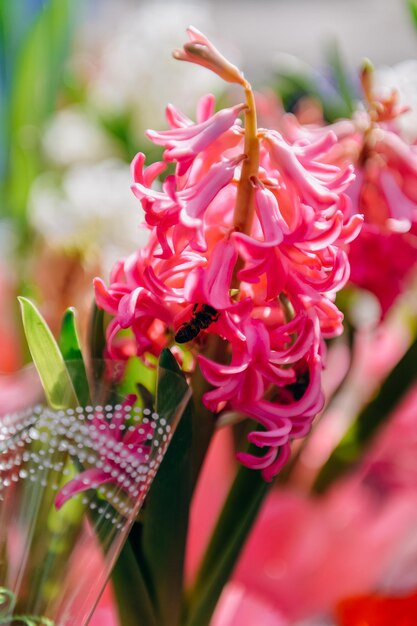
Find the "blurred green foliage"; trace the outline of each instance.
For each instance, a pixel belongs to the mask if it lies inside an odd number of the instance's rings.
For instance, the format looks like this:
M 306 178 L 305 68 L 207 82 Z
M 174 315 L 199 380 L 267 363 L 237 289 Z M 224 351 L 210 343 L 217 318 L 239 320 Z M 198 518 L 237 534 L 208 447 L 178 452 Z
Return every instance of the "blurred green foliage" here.
M 71 37 L 79 7 L 79 0 L 46 0 L 25 13 L 26 3 L 19 1 L 0 3 L 0 37 L 2 93 L 0 122 L 1 126 L 0 187 L 1 195 L 0 216 L 13 220 L 19 236 L 24 238 L 27 234 L 27 224 L 26 215 L 28 194 L 34 179 L 42 168 L 42 154 L 40 144 L 44 123 L 56 108 L 59 91 L 65 78 L 65 61 L 69 52 Z
M 301 99 L 308 97 L 314 98 L 322 107 L 324 120 L 330 123 L 341 118 L 350 118 L 355 108 L 355 102 L 358 98 L 358 86 L 356 77 L 350 71 L 345 63 L 336 41 L 331 41 L 325 51 L 325 60 L 323 69 L 319 71 L 306 63 L 288 60 L 276 74 L 275 79 L 275 89 L 283 104 L 286 111 L 293 111 Z

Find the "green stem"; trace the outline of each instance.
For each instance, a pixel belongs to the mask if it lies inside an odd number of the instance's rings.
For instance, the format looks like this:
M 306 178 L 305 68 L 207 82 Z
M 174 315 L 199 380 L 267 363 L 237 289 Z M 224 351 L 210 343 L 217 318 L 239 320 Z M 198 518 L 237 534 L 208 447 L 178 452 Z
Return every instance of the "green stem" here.
M 188 614 L 184 622 L 185 626 L 208 626 L 219 598 L 224 587 L 235 567 L 244 545 L 266 495 L 271 487 L 271 483 L 266 483 L 259 472 L 240 467 L 218 521 L 202 564 L 194 587 L 189 596 Z
M 192 449 L 191 472 L 191 483 L 193 491 L 199 476 L 203 462 L 212 438 L 214 432 L 215 420 L 214 414 L 204 406 L 202 399 L 204 394 L 212 388 L 204 378 L 199 367 L 197 366 L 192 378 L 191 385 L 193 392 L 193 418 L 192 431 L 199 434 L 194 437 Z M 217 362 L 224 362 L 225 358 L 225 344 L 217 335 L 212 335 L 208 338 L 207 347 L 204 353 L 206 357 Z

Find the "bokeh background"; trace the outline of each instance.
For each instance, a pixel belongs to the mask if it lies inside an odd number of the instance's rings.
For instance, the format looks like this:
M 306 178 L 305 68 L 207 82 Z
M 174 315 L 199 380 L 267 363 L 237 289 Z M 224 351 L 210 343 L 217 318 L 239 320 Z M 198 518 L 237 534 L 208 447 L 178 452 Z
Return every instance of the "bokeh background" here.
M 18 370 L 28 359 L 16 299 L 17 293 L 33 297 L 56 333 L 65 307 L 76 306 L 85 336 L 93 297 L 92 278 L 98 274 L 106 278 L 115 260 L 138 247 L 146 238 L 140 206 L 131 193 L 130 161 L 139 150 L 146 152 L 149 163 L 161 154 L 143 135 L 146 128 L 165 128 L 164 108 L 171 101 L 192 117 L 199 97 L 211 90 L 220 104 L 235 101 L 234 90 L 226 90 L 221 80 L 202 69 L 173 61 L 171 51 L 185 41 L 185 29 L 190 23 L 202 30 L 242 69 L 259 92 L 259 111 L 264 124 L 273 125 L 282 108 L 295 112 L 306 121 L 322 114 L 327 121 L 350 116 L 360 96 L 359 67 L 365 56 L 376 66 L 376 87 L 383 91 L 398 88 L 401 101 L 412 109 L 400 119 L 411 142 L 417 139 L 417 18 L 407 0 L 245 0 L 166 1 L 122 0 L 0 0 L 0 375 Z M 265 514 L 264 523 L 273 525 L 278 539 L 295 552 L 294 562 L 317 562 L 296 539 L 293 546 L 277 521 L 285 518 L 296 521 L 313 517 L 311 544 L 329 541 L 321 510 L 306 502 L 283 500 Z M 380 380 L 385 360 L 376 364 L 362 353 L 348 392 L 342 399 L 345 413 L 355 413 L 348 402 L 357 401 L 362 381 Z M 230 462 L 226 451 L 224 467 L 217 458 L 212 479 L 201 498 L 201 517 L 195 525 L 199 536 L 213 497 L 226 488 L 225 478 Z M 253 588 L 267 559 L 271 544 L 264 544 L 264 554 L 256 542 L 239 581 Z M 380 544 L 370 542 L 366 530 L 370 523 L 364 512 L 359 519 L 357 531 L 365 560 L 374 563 Z M 109 589 L 91 624 L 113 626 L 117 623 Z M 378 354 L 390 353 L 390 367 L 403 337 L 381 335 Z M 282 586 L 284 599 L 298 612 L 297 572 Z M 401 425 L 397 432 L 411 432 L 415 419 L 415 396 L 408 430 Z M 328 506 L 329 527 L 333 523 L 332 510 L 343 507 L 330 499 Z M 342 506 L 350 507 L 357 494 L 349 492 Z M 337 545 L 328 552 L 341 554 L 341 569 L 346 555 Z M 275 568 L 273 584 L 284 575 Z M 257 570 L 252 568 L 258 554 L 262 562 Z M 331 569 L 322 590 L 333 578 Z M 374 342 L 364 347 L 374 354 Z M 4 388 L 5 377 L 0 376 L 0 389 Z M 341 368 L 339 356 L 334 369 Z

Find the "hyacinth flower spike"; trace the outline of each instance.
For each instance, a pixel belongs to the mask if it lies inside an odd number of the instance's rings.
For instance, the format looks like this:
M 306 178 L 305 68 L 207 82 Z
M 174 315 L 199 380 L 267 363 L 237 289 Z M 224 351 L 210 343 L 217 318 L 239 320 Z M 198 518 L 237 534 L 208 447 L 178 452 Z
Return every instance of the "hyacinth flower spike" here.
M 348 245 L 359 233 L 363 216 L 354 213 L 346 192 L 355 177 L 352 166 L 336 159 L 334 149 L 338 137 L 331 131 L 319 136 L 299 128 L 291 140 L 275 130 L 258 129 L 254 93 L 241 71 L 221 54 L 205 36 L 192 26 L 188 30 L 189 41 L 173 53 L 175 58 L 205 67 L 226 81 L 243 87 L 245 101 L 215 113 L 213 96 L 207 95 L 199 103 L 196 123 L 171 105 L 166 109 L 170 130 L 146 132 L 150 140 L 164 148 L 163 162 L 146 167 L 142 153 L 133 162 L 133 192 L 142 206 L 150 233 L 148 245 L 117 264 L 108 287 L 98 278 L 95 283 L 97 303 L 113 317 L 108 329 L 107 354 L 117 358 L 134 354 L 146 360 L 149 354 L 157 357 L 163 347 L 172 347 L 181 363 L 184 349 L 192 355 L 191 378 L 194 393 L 216 417 L 224 413 L 252 419 L 257 426 L 247 439 L 259 450 L 257 455 L 241 451 L 238 458 L 243 465 L 261 470 L 265 479 L 272 480 L 289 456 L 291 440 L 307 435 L 316 414 L 322 409 L 321 373 L 325 363 L 324 339 L 342 333 L 342 316 L 334 303 L 335 295 L 349 278 Z M 173 162 L 175 169 L 158 190 L 153 185 L 154 178 Z M 190 338 L 190 342 L 175 346 L 175 337 Z M 202 436 L 198 443 L 203 449 L 210 442 Z

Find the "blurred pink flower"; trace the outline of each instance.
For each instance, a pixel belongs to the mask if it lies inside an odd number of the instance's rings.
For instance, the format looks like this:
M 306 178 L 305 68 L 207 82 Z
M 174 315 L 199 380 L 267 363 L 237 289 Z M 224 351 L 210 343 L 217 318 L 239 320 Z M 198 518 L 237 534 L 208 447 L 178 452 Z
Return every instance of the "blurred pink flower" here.
M 417 146 L 403 137 L 399 122 L 406 109 L 398 106 L 395 91 L 386 99 L 379 98 L 373 94 L 372 71 L 365 67 L 362 77 L 367 110 L 356 111 L 351 120 L 340 120 L 328 126 L 322 125 L 301 126 L 292 115 L 283 116 L 281 125 L 284 136 L 291 142 L 301 142 L 306 133 L 314 141 L 326 143 L 330 132 L 338 139 L 328 153 L 327 162 L 334 164 L 353 164 L 356 177 L 345 192 L 350 197 L 352 214 L 363 215 L 365 222 L 362 231 L 349 248 L 349 259 L 351 267 L 350 279 L 352 283 L 373 293 L 380 302 L 383 317 L 406 286 L 409 273 L 417 262 Z
M 235 463 L 233 459 L 233 443 L 231 430 L 224 428 L 217 431 L 212 440 L 201 471 L 191 503 L 191 507 L 187 540 L 186 563 L 186 578 L 189 583 L 193 581 L 221 509 L 230 487 L 235 473 Z
M 35 405 L 40 402 L 44 395 L 38 374 L 34 367 L 29 366 L 10 374 L 0 374 L 0 418 L 4 415 L 21 411 Z
M 116 605 L 112 588 L 110 583 L 108 583 L 99 601 L 89 622 L 89 626 L 121 626 L 118 619 Z
M 409 272 L 417 262 L 417 223 L 413 223 L 409 233 L 394 233 L 382 232 L 371 225 L 365 225 L 359 238 L 352 243 L 349 253 L 349 259 L 351 266 L 350 280 L 359 287 L 373 293 L 379 301 L 383 318 L 397 298 L 407 288 L 409 280 Z
M 336 484 L 337 488 L 327 495 L 316 500 L 282 491 L 272 493 L 261 513 L 239 563 L 233 579 L 282 613 L 291 623 L 302 618 L 331 615 L 341 599 L 360 593 L 370 593 L 380 581 L 402 543 L 404 535 L 414 527 L 415 517 L 416 497 L 409 492 L 391 506 L 375 497 L 366 484 L 353 481 Z
M 222 594 L 218 605 L 209 626 L 252 626 L 255 624 L 262 624 L 262 626 L 290 626 L 290 622 L 284 617 L 276 607 L 270 604 L 263 598 L 246 587 L 236 582 L 230 582 L 226 586 Z

